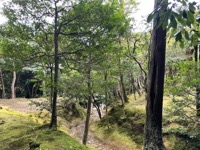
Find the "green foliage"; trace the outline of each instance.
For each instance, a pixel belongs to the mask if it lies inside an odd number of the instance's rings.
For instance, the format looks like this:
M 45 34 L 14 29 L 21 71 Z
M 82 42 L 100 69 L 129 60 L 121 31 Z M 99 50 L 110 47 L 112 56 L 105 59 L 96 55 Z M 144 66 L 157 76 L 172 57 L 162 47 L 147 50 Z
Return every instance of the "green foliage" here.
M 190 40 L 190 45 L 196 45 L 198 41 L 197 39 L 200 37 L 200 34 L 198 29 L 199 27 L 198 18 L 200 12 L 199 11 L 200 6 L 198 3 L 194 2 L 189 2 L 185 0 L 179 1 L 177 0 L 177 1 L 166 3 L 166 1 L 161 1 L 158 8 L 157 8 L 147 17 L 147 21 L 148 23 L 155 18 L 157 22 L 156 27 L 157 28 L 161 26 L 164 29 L 170 30 L 172 38 L 174 36 L 176 40 L 177 41 L 181 42 L 181 46 L 183 47 L 183 43 L 185 43 L 184 39 L 189 40 Z M 167 4 L 168 8 L 165 8 Z
M 174 128 L 168 130 L 163 133 L 165 137 L 166 138 L 170 141 L 172 146 L 170 146 L 174 149 L 195 149 L 195 150 L 200 148 L 200 139 L 199 141 L 200 136 L 197 131 L 195 131 L 191 129 L 181 128 L 172 129 Z
M 62 117 L 63 118 L 68 121 L 72 121 L 78 118 L 79 118 L 83 119 L 85 116 L 85 112 L 83 108 L 77 103 L 69 100 L 63 100 L 61 103 L 62 109 L 58 109 L 58 115 Z

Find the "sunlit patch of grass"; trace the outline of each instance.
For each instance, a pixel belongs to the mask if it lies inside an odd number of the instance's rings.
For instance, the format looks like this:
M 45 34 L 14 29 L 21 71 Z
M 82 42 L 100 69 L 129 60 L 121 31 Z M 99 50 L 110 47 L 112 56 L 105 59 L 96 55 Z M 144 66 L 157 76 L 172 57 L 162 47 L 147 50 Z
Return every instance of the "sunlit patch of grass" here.
M 128 141 L 126 144 L 126 142 L 123 144 L 127 145 L 127 143 L 132 143 L 132 149 L 141 149 L 143 141 L 144 123 L 145 117 L 145 113 L 144 108 L 140 109 L 138 109 L 140 105 L 144 105 L 144 99 L 140 99 L 135 101 L 134 99 L 129 99 L 129 103 L 125 104 L 125 106 L 123 107 L 119 105 L 112 108 L 106 116 L 104 116 L 98 124 L 99 129 L 104 131 L 102 133 L 112 141 L 116 143 L 118 143 L 118 139 L 122 140 L 123 138 L 127 139 L 123 141 Z M 100 137 L 103 138 L 104 140 L 104 137 Z
M 145 112 L 145 108 L 146 104 L 145 94 L 142 94 L 140 97 L 137 93 L 136 95 L 136 99 L 134 98 L 134 94 L 132 94 L 128 96 L 129 102 L 129 103 L 125 105 L 125 109 L 134 110 L 132 109 L 137 109 L 142 111 Z
M 4 121 L 3 122 L 0 126 L 0 149 L 5 150 L 12 150 L 16 149 L 25 150 L 30 149 L 29 144 L 30 142 L 34 142 L 40 144 L 40 149 L 51 150 L 87 150 L 88 148 L 78 143 L 77 141 L 61 131 L 57 131 L 49 129 L 48 125 L 44 126 L 41 126 L 41 124 L 35 123 L 33 118 L 28 115 L 21 114 L 13 111 L 8 111 L 3 109 L 1 110 L 0 111 L 0 121 Z
M 118 149 L 131 150 L 133 150 L 131 149 L 137 150 L 141 149 L 140 145 L 136 144 L 130 137 L 123 133 L 118 131 L 113 128 L 98 127 L 93 125 L 91 131 L 92 129 L 93 134 L 95 134 L 99 139 L 103 139 L 103 142 L 111 147 L 114 147 Z

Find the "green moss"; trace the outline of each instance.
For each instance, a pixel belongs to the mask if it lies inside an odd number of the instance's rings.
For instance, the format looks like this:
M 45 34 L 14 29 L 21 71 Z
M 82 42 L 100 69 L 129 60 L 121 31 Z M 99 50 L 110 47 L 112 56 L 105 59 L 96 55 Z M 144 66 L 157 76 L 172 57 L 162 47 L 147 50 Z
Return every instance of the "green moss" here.
M 61 131 L 52 130 L 48 128 L 48 125 L 42 126 L 41 125 L 34 122 L 33 121 L 28 115 L 23 115 L 9 111 L 4 110 L 0 110 L 0 117 L 4 122 L 4 123 L 0 125 L 0 149 L 5 150 L 9 150 L 13 149 L 18 150 L 22 150 L 29 149 L 29 144 L 30 142 L 34 142 L 40 144 L 40 148 L 42 149 L 49 150 L 56 150 L 54 149 L 63 150 L 87 150 L 88 148 L 78 143 L 77 141 Z
M 200 144 L 199 140 L 195 140 L 189 139 L 184 137 L 171 134 L 167 134 L 169 135 L 165 135 L 164 138 L 165 143 L 166 147 L 170 150 L 199 150 L 200 148 Z
M 116 127 L 114 128 L 106 128 L 102 127 L 92 126 L 93 135 L 94 133 L 99 139 L 103 139 L 104 142 L 111 146 L 113 145 L 116 149 L 129 149 L 140 150 L 142 147 L 134 142 L 130 137 L 123 133 L 118 131 L 117 129 L 116 131 Z
M 116 106 L 109 111 L 108 115 L 103 118 L 99 123 L 98 126 L 106 128 L 105 131 L 106 132 L 109 134 L 116 131 L 120 133 L 126 134 L 127 136 L 131 138 L 133 142 L 137 143 L 138 145 L 142 145 L 143 141 L 144 123 L 145 116 L 143 112 L 140 110 L 135 108 L 131 110 L 127 109 L 126 107 Z
M 83 119 L 85 116 L 85 112 L 83 108 L 78 104 L 73 102 L 68 102 L 68 103 L 66 102 L 65 106 L 64 104 L 64 109 L 62 109 L 58 110 L 58 115 L 65 119 L 66 120 L 71 122 L 72 121 L 78 118 L 79 118 Z

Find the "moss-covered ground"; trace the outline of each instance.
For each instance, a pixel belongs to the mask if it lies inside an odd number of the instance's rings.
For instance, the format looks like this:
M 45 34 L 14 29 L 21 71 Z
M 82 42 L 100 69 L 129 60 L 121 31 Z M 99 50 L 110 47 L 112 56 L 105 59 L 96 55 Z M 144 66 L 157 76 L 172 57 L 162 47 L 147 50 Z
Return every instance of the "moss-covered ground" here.
M 94 128 L 95 133 L 101 138 L 105 140 L 110 140 L 114 144 L 120 144 L 128 146 L 123 149 L 129 150 L 134 149 L 132 150 L 142 149 L 143 141 L 144 128 L 145 118 L 145 99 L 144 95 L 139 97 L 138 95 L 136 101 L 133 96 L 133 95 L 129 97 L 129 103 L 126 103 L 123 108 L 118 102 L 114 107 L 110 109 L 109 113 L 99 122 L 97 124 Z M 172 103 L 172 100 L 168 97 L 164 97 L 163 125 L 163 137 L 165 146 L 167 150 L 200 150 L 200 127 L 197 125 L 193 125 L 189 122 L 181 120 L 181 114 L 178 116 L 169 116 L 166 111 L 166 110 L 170 111 Z
M 31 116 L 12 111 L 3 109 L 1 109 L 0 112 L 0 150 L 26 150 L 30 149 L 30 145 L 32 144 L 39 145 L 39 147 L 35 150 L 39 149 L 48 150 L 86 150 L 90 149 L 86 147 L 77 142 L 77 141 L 68 135 L 63 132 L 58 130 L 58 131 L 50 129 L 49 129 L 48 125 L 42 125 L 38 123 L 35 122 L 33 117 L 29 117 Z
M 4 107 L 0 111 L 0 150 L 26 150 L 30 149 L 30 143 L 38 144 L 41 146 L 35 149 L 54 150 L 84 150 L 89 149 L 79 143 L 62 131 L 68 131 L 71 129 L 75 129 L 78 134 L 82 132 L 84 124 L 82 119 L 84 115 L 81 110 L 80 113 L 74 112 L 74 113 L 62 111 L 58 111 L 59 115 L 58 119 L 59 129 L 63 130 L 61 131 L 57 131 L 49 129 L 47 123 L 49 123 L 50 113 L 44 110 L 42 113 L 34 112 L 27 114 L 9 110 Z M 123 107 L 120 105 L 120 101 L 110 108 L 108 114 L 103 117 L 100 121 L 95 122 L 91 122 L 90 130 L 98 143 L 94 143 L 94 139 L 89 139 L 93 142 L 94 149 L 99 148 L 105 150 L 115 149 L 116 150 L 142 150 L 145 117 L 145 99 L 144 95 L 140 96 L 137 96 L 135 101 L 133 94 L 129 98 L 129 102 Z M 184 120 L 181 113 L 174 115 L 168 112 L 174 109 L 172 100 L 168 97 L 164 97 L 163 124 L 163 139 L 167 150 L 200 150 L 200 126 L 197 119 L 193 125 L 189 120 Z M 73 105 L 67 105 L 73 110 L 80 110 Z M 78 119 L 73 118 L 71 117 L 77 116 L 73 114 L 78 114 Z M 66 111 L 70 111 L 68 107 Z M 79 130 L 78 127 L 82 127 Z

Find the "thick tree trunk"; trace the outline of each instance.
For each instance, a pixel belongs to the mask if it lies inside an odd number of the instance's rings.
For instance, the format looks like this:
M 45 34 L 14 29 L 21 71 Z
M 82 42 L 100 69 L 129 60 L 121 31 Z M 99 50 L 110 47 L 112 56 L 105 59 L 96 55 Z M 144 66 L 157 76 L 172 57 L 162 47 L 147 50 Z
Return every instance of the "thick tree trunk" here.
M 58 38 L 59 34 L 58 27 L 58 17 L 57 2 L 59 1 L 55 1 L 55 16 L 54 21 L 55 25 L 54 30 L 54 53 L 55 51 L 54 58 L 54 66 L 55 64 L 54 73 L 54 86 L 53 84 L 54 88 L 53 92 L 52 109 L 52 114 L 51 119 L 50 128 L 54 128 L 57 129 L 57 94 L 58 90 L 57 86 L 58 82 L 58 76 L 59 64 L 58 47 Z
M 200 117 L 200 85 L 197 85 L 196 88 L 196 113 L 197 117 Z M 198 45 L 194 47 L 195 53 L 195 57 L 196 67 L 197 75 L 199 72 L 199 67 L 200 53 L 200 49 Z
M 88 97 L 87 112 L 86 117 L 85 126 L 83 138 L 83 144 L 86 145 L 88 136 L 89 126 L 91 111 L 92 101 L 93 97 L 92 99 L 92 94 L 91 79 L 91 71 L 92 70 L 88 69 L 87 78 L 88 92 L 89 96 Z
M 146 121 L 145 128 L 144 145 L 143 149 L 146 150 L 164 150 L 165 148 L 163 144 L 162 133 L 162 117 L 163 97 L 164 81 L 165 65 L 165 61 L 166 39 L 166 30 L 163 30 L 162 27 L 156 27 L 159 15 L 157 15 L 154 19 L 154 26 L 152 38 L 151 53 L 149 72 L 148 76 L 147 85 L 147 93 L 146 98 L 147 102 L 146 109 Z M 156 9 L 161 1 L 162 0 L 155 0 L 155 4 L 154 8 Z M 163 6 L 161 11 L 165 11 L 164 6 Z M 158 12 L 161 13 L 163 12 Z
M 15 92 L 15 88 L 16 78 L 16 73 L 17 72 L 13 71 L 13 77 L 11 87 L 11 97 L 12 99 L 16 98 Z
M 0 67 L 0 75 L 2 88 L 2 98 L 5 98 L 5 89 L 4 82 L 2 69 Z

